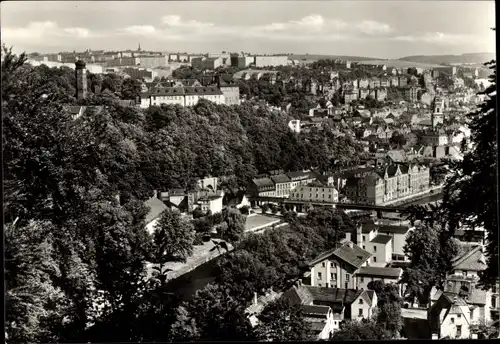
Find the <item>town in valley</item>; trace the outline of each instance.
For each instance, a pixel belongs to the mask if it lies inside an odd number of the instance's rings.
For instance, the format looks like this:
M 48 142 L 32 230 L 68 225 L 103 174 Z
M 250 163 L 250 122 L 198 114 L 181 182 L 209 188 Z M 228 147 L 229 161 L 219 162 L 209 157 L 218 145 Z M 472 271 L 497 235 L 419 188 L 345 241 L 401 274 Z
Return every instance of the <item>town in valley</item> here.
M 413 10 L 417 3 L 392 5 L 391 1 L 329 2 L 294 3 L 272 2 L 267 10 L 263 2 L 212 2 L 213 10 L 197 2 L 186 2 L 193 16 L 174 14 L 181 3 L 143 2 L 152 18 L 161 9 L 162 26 L 139 25 L 141 9 L 125 29 L 91 29 L 92 8 L 48 1 L 40 19 L 30 22 L 29 2 L 2 6 L 2 93 L 6 305 L 5 342 L 55 342 L 286 341 L 428 339 L 499 339 L 496 117 L 496 54 L 480 51 L 494 51 L 494 2 L 453 2 L 419 3 L 430 11 L 416 10 L 413 19 L 396 11 Z M 412 25 L 460 29 L 459 19 L 444 18 L 450 8 L 468 23 L 477 22 L 474 33 L 439 33 L 416 37 L 407 32 Z M 365 9 L 365 21 L 340 14 L 378 6 L 374 13 L 389 11 L 412 22 L 399 34 L 400 19 L 384 23 Z M 104 2 L 98 17 L 122 23 L 134 1 L 120 9 L 122 18 L 109 18 L 120 3 Z M 88 21 L 90 29 L 69 25 L 68 12 L 77 23 Z M 4 20 L 7 12 L 25 17 L 20 23 Z M 480 14 L 488 12 L 493 22 L 486 22 Z M 257 9 L 271 14 L 258 19 Z M 331 14 L 319 12 L 329 7 Z

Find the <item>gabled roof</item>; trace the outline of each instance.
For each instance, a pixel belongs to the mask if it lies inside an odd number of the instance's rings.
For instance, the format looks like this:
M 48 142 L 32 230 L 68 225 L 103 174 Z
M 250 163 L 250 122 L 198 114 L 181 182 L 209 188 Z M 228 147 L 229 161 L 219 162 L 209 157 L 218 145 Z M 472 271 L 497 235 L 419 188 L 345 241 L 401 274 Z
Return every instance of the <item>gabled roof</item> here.
M 405 234 L 409 231 L 410 227 L 408 226 L 387 225 L 383 225 L 378 228 L 379 232 L 386 233 L 390 233 Z
M 484 259 L 484 254 L 482 253 L 482 249 L 481 245 L 469 245 L 469 248 L 462 254 L 457 257 L 452 261 L 453 269 L 458 270 L 467 270 L 480 271 L 485 269 L 486 265 Z
M 302 305 L 301 307 L 304 314 L 304 315 L 308 316 L 306 315 L 312 316 L 310 315 L 317 316 L 322 316 L 326 317 L 330 309 L 330 307 L 329 306 L 317 305 Z
M 402 273 L 402 269 L 401 268 L 397 268 L 377 267 L 368 266 L 366 267 L 361 267 L 356 274 L 358 276 L 366 276 L 381 277 L 398 278 L 400 277 Z
M 327 252 L 327 254 L 320 255 L 319 257 L 310 263 L 310 265 L 314 265 L 332 255 L 354 267 L 358 268 L 364 263 L 371 257 L 371 253 L 370 253 L 356 245 L 352 243 L 347 243 L 332 252 Z M 352 247 L 349 246 L 352 245 Z
M 146 206 L 150 207 L 150 210 L 145 219 L 146 224 L 148 224 L 158 217 L 163 211 L 167 209 L 167 207 L 162 201 L 155 197 L 153 197 L 148 200 L 145 203 Z

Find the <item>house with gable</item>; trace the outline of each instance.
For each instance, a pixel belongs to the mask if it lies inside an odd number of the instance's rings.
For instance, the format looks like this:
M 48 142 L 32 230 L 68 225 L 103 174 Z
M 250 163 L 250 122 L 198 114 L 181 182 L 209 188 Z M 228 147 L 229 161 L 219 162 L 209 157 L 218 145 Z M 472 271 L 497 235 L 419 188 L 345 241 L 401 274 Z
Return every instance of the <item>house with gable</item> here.
M 146 201 L 145 204 L 149 209 L 149 211 L 145 218 L 146 228 L 149 234 L 153 234 L 154 230 L 154 226 L 157 224 L 159 219 L 162 212 L 168 208 L 157 196 L 156 192 L 155 190 L 155 195 Z
M 342 287 L 346 289 L 354 289 L 358 288 L 358 281 L 355 275 L 360 267 L 366 266 L 372 254 L 350 241 L 347 241 L 339 247 L 323 253 L 308 263 L 311 272 L 307 273 L 310 277 L 310 285 L 315 286 L 331 288 L 335 288 Z
M 372 290 L 361 290 L 317 287 L 305 285 L 299 281 L 281 296 L 287 299 L 293 304 L 298 304 L 302 306 L 307 319 L 311 323 L 310 314 L 325 314 L 328 308 L 328 316 L 324 318 L 323 323 L 329 326 L 323 326 L 324 329 L 328 328 L 331 334 L 339 329 L 342 322 L 346 320 L 357 320 L 368 319 L 373 316 L 374 309 L 378 302 L 376 293 Z M 318 331 L 322 326 L 317 326 Z
M 429 310 L 428 318 L 430 323 L 432 334 L 440 338 L 448 337 L 454 339 L 466 339 L 470 338 L 470 325 L 471 327 L 470 311 L 466 302 L 461 298 L 447 295 L 442 292 L 434 305 Z

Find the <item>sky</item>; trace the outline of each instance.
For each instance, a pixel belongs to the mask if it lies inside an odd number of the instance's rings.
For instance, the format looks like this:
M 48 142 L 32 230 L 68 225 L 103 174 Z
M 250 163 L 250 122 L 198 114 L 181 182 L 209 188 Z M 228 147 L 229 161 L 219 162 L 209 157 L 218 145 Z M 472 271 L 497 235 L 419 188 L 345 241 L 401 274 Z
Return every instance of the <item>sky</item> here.
M 396 58 L 412 55 L 432 55 L 483 52 L 495 52 L 495 34 L 490 28 L 495 26 L 495 1 L 410 1 L 404 0 L 384 1 L 380 0 L 362 1 L 255 1 L 5 1 L 0 4 L 2 41 L 16 52 L 56 52 L 91 49 L 100 50 L 136 49 L 139 43 L 144 50 L 194 53 L 223 51 L 261 53 L 300 53 L 346 55 L 385 58 Z

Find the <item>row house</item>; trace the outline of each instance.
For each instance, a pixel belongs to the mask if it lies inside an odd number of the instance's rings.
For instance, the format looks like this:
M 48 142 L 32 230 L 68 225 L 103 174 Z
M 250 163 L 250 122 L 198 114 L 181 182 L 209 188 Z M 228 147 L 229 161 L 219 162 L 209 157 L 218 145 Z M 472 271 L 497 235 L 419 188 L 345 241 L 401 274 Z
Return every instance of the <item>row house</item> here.
M 398 87 L 399 85 L 399 81 L 398 77 L 394 76 L 389 78 L 391 88 L 392 87 Z
M 381 86 L 380 80 L 377 78 L 371 78 L 369 81 L 369 88 L 373 89 L 377 88 Z
M 157 88 L 145 93 L 141 93 L 141 99 L 140 108 L 147 108 L 151 106 L 160 106 L 161 104 L 165 104 L 185 106 L 193 106 L 197 104 L 200 99 L 205 99 L 217 104 L 224 104 L 225 102 L 224 95 L 218 87 L 212 86 L 206 87 L 171 87 Z
M 345 104 L 349 104 L 354 101 L 358 100 L 358 92 L 353 90 L 349 90 L 344 92 L 344 102 Z
M 387 98 L 387 90 L 384 88 L 377 88 L 375 91 L 375 96 L 374 98 L 378 101 L 385 101 Z
M 404 76 L 399 76 L 398 79 L 398 87 L 403 87 L 407 86 L 408 82 L 407 78 Z
M 428 168 L 415 165 L 398 164 L 394 165 L 390 165 L 383 169 L 374 169 L 373 172 L 363 176 L 349 178 L 345 189 L 346 195 L 352 202 L 375 205 L 379 205 L 421 192 L 429 188 L 430 178 L 430 173 Z
M 413 103 L 418 101 L 419 89 L 418 87 L 408 86 L 410 87 L 404 87 L 403 90 L 403 96 L 406 101 L 411 102 Z
M 390 81 L 389 79 L 384 77 L 380 79 L 380 87 L 385 87 L 385 88 L 390 86 Z
M 367 79 L 360 79 L 356 81 L 358 82 L 358 88 L 363 89 L 368 88 L 369 86 L 369 80 Z
M 359 99 L 366 99 L 370 93 L 370 90 L 368 89 L 364 89 L 360 88 L 359 91 Z
M 248 188 L 248 191 L 251 195 L 261 197 L 275 197 L 276 193 L 276 187 L 274 183 L 271 179 L 267 177 L 262 177 L 264 178 L 256 178 L 252 180 L 252 182 Z
M 291 191 L 293 191 L 296 187 L 309 184 L 315 181 L 317 177 L 315 173 L 310 171 L 296 171 L 292 172 L 277 174 L 269 177 L 264 175 L 263 177 L 254 179 L 248 188 L 249 192 L 254 196 L 263 197 L 271 197 L 288 198 Z

